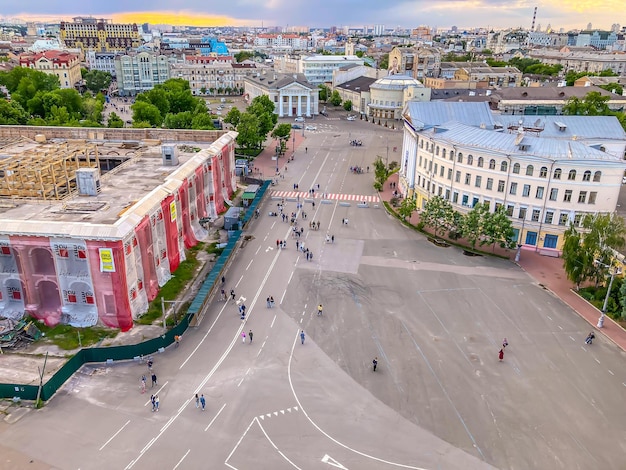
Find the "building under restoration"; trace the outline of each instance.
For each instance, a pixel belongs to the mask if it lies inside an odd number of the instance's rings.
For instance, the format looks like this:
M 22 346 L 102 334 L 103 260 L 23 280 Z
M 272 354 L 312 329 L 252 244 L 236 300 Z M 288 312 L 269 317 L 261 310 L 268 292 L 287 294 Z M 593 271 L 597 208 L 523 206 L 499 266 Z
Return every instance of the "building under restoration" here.
M 17 319 L 27 314 L 51 324 L 65 323 L 77 326 L 103 325 L 124 330 L 131 329 L 134 319 L 146 311 L 150 302 L 185 258 L 185 251 L 207 235 L 200 218 L 215 218 L 225 207 L 235 189 L 234 132 L 108 129 L 101 131 L 59 128 L 0 127 L 0 316 Z

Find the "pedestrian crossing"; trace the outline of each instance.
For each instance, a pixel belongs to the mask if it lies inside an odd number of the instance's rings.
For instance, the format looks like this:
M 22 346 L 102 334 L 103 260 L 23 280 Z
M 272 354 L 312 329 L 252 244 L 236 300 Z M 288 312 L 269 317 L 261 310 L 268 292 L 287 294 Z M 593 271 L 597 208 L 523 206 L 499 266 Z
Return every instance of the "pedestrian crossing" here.
M 360 195 L 352 194 L 330 193 L 315 192 L 314 196 L 302 191 L 272 191 L 271 196 L 274 198 L 297 199 L 324 199 L 342 201 L 364 202 L 371 203 L 378 203 L 380 200 L 379 196 L 375 195 Z

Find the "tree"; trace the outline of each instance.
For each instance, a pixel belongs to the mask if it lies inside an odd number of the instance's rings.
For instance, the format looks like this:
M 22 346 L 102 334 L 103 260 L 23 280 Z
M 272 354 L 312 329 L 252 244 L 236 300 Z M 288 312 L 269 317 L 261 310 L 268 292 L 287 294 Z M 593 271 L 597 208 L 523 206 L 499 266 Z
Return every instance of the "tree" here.
M 441 230 L 442 234 L 444 230 L 451 225 L 454 210 L 450 202 L 440 196 L 432 196 L 426 203 L 419 219 L 426 225 L 433 228 L 436 236 L 438 236 Z
M 0 99 L 0 125 L 21 125 L 25 124 L 28 120 L 28 115 L 19 103 L 14 101 L 8 101 L 5 99 Z
M 589 256 L 582 243 L 582 239 L 581 235 L 572 223 L 564 234 L 564 242 L 562 252 L 562 257 L 567 278 L 573 282 L 578 290 L 581 283 L 586 280 L 588 270 L 590 265 L 593 261 Z
M 334 106 L 339 106 L 342 102 L 342 100 L 337 90 L 335 90 L 332 92 L 329 102 Z
M 225 122 L 232 125 L 235 129 L 238 125 L 241 118 L 241 114 L 242 114 L 237 107 L 234 107 L 230 109 L 230 110 L 224 118 L 224 122 Z
M 191 128 L 195 130 L 212 130 L 216 128 L 214 124 L 213 119 L 209 114 L 205 113 L 203 114 L 197 114 L 193 116 L 192 121 Z
M 274 113 L 275 109 L 275 104 L 265 95 L 261 95 L 254 98 L 245 112 L 255 115 L 258 119 L 259 141 L 261 142 L 265 141 L 266 137 L 274 127 L 278 120 L 278 116 Z
M 158 108 L 154 105 L 144 101 L 137 101 L 130 107 L 133 111 L 133 119 L 134 123 L 145 122 L 149 123 L 151 127 L 157 127 L 162 125 L 163 118 Z
M 404 198 L 401 203 L 400 207 L 398 210 L 399 215 L 406 221 L 406 219 L 411 217 L 412 213 L 416 210 L 416 200 L 413 198 Z
M 241 51 L 235 54 L 234 53 L 234 57 L 238 64 L 239 63 L 240 63 L 253 57 L 254 57 L 254 52 L 250 51 Z
M 609 108 L 607 103 L 611 97 L 607 96 L 603 96 L 600 92 L 593 91 L 584 96 L 583 101 L 576 97 L 571 97 L 563 108 L 563 114 L 568 115 L 585 115 L 592 116 L 609 115 L 613 113 Z
M 256 148 L 265 138 L 261 139 L 259 129 L 260 124 L 257 116 L 251 113 L 245 112 L 241 116 L 240 123 L 239 121 L 237 128 L 238 135 L 236 139 L 238 145 L 246 149 Z
M 609 84 L 599 85 L 597 86 L 601 88 L 612 93 L 614 93 L 621 96 L 623 95 L 623 88 L 620 84 L 616 83 L 611 83 Z
M 374 188 L 378 191 L 382 190 L 383 186 L 387 179 L 389 175 L 389 170 L 385 164 L 380 156 L 377 156 L 374 162 L 374 171 L 375 177 Z
M 277 125 L 274 129 L 271 134 L 271 137 L 275 139 L 289 139 L 291 132 L 291 127 L 289 123 L 282 123 Z
M 191 129 L 193 119 L 193 115 L 191 111 L 185 111 L 177 113 L 168 113 L 165 118 L 163 124 L 165 128 L 174 129 Z
M 124 122 L 115 112 L 111 112 L 108 118 L 107 125 L 107 127 L 112 128 L 123 128 L 124 126 Z
M 516 240 L 513 239 L 515 232 L 511 220 L 507 215 L 504 206 L 500 205 L 495 212 L 491 213 L 487 212 L 484 222 L 483 230 L 484 244 L 493 244 L 493 248 L 495 252 L 496 243 L 502 248 L 514 248 L 516 244 Z
M 107 89 L 112 81 L 112 77 L 110 73 L 98 70 L 94 70 L 86 71 L 85 69 L 81 69 L 82 78 L 85 80 L 85 84 L 88 90 L 92 91 L 95 94 Z
M 380 59 L 378 66 L 378 68 L 384 70 L 388 69 L 389 65 L 389 53 L 385 53 Z
M 141 93 L 137 96 L 135 101 L 141 101 L 152 104 L 157 107 L 162 117 L 166 115 L 170 112 L 170 98 L 168 93 L 164 88 L 156 87 L 151 90 Z
M 327 102 L 329 98 L 330 94 L 330 90 L 326 85 L 320 84 L 322 85 L 318 85 L 319 91 L 319 101 Z
M 352 110 L 352 101 L 350 100 L 346 100 L 345 102 L 344 100 L 343 106 L 344 110 L 349 112 L 350 111 Z
M 471 245 L 473 250 L 475 250 L 476 244 L 481 238 L 484 232 L 485 219 L 488 213 L 489 203 L 478 203 L 463 217 L 462 230 L 463 237 L 467 239 Z

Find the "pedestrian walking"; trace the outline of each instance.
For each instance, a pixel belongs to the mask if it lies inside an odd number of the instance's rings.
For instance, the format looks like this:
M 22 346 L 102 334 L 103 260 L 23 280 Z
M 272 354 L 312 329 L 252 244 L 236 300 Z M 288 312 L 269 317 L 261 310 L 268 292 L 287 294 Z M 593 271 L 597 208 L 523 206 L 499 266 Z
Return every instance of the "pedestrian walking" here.
M 276 240 L 276 245 L 278 250 L 280 244 L 280 240 Z
M 153 360 L 152 359 L 148 359 L 147 364 L 148 369 L 151 371 L 152 369 L 153 364 Z
M 154 403 L 155 411 L 159 411 L 160 400 L 158 395 L 156 393 L 154 396 Z
M 242 341 L 245 345 L 246 341 L 246 336 L 245 332 L 242 332 Z
M 222 276 L 221 279 L 222 284 L 225 284 L 225 276 Z
M 146 385 L 147 379 L 145 375 L 142 375 L 141 380 L 141 392 L 142 394 L 145 393 L 146 389 Z
M 507 347 L 505 346 L 508 346 L 508 341 L 506 337 L 503 340 L 503 344 L 502 342 L 503 349 Z
M 322 316 L 323 311 L 323 307 L 322 304 L 319 304 L 318 307 L 318 312 L 318 316 Z
M 175 348 L 177 348 L 178 347 L 180 343 L 181 337 L 180 335 L 175 335 L 174 339 L 175 341 Z
M 378 361 L 377 357 L 375 357 L 372 362 L 373 367 L 373 371 L 376 371 L 377 367 Z
M 270 299 L 269 295 L 266 300 L 266 306 L 267 308 L 271 308 Z
M 305 153 L 308 153 L 308 147 L 305 147 Z
M 500 349 L 498 356 L 499 357 L 499 361 L 503 361 L 504 354 L 504 350 L 502 349 Z
M 588 336 L 586 337 L 585 342 L 585 343 L 591 345 L 593 340 L 594 338 L 595 340 L 595 336 L 593 332 L 590 332 Z
M 205 410 L 206 402 L 204 395 L 202 394 L 200 397 L 200 402 L 202 411 L 204 411 Z
M 231 289 L 230 294 L 232 300 L 235 300 L 235 293 L 234 289 Z
M 317 230 L 319 230 L 320 226 L 320 221 L 317 221 Z M 313 205 L 314 207 L 314 202 Z
M 274 306 L 274 300 L 273 296 L 270 296 L 270 308 L 273 308 Z
M 152 373 L 151 378 L 152 383 L 151 387 L 155 387 L 153 386 L 157 385 L 157 377 L 155 373 Z
M 253 334 L 252 330 L 249 330 L 248 336 L 249 336 L 250 343 L 252 343 L 253 339 Z
M 302 329 L 300 334 L 301 342 L 303 345 L 305 341 L 305 334 L 303 330 Z
M 224 289 L 221 289 L 221 299 L 222 301 L 226 301 L 226 294 Z
M 200 399 L 198 394 L 196 392 L 195 397 L 195 404 L 196 408 L 199 408 L 200 406 Z
M 152 412 L 154 412 L 156 408 L 155 395 L 151 395 L 150 402 L 151 400 Z
M 299 247 L 299 241 L 296 240 L 296 248 L 298 251 Z
M 334 243 L 334 239 L 335 239 L 334 235 L 331 235 L 331 243 L 335 244 Z

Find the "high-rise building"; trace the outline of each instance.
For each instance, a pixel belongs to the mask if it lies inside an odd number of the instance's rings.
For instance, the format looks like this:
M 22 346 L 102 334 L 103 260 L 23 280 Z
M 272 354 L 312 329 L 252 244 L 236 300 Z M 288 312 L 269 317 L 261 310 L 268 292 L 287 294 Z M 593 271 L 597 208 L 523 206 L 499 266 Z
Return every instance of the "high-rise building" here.
M 141 38 L 137 24 L 123 24 L 113 23 L 107 19 L 98 19 L 90 17 L 75 17 L 72 22 L 61 22 L 60 29 L 60 36 L 68 48 L 80 48 L 84 52 L 88 50 L 94 50 L 98 52 L 124 52 L 139 47 L 141 43 Z

